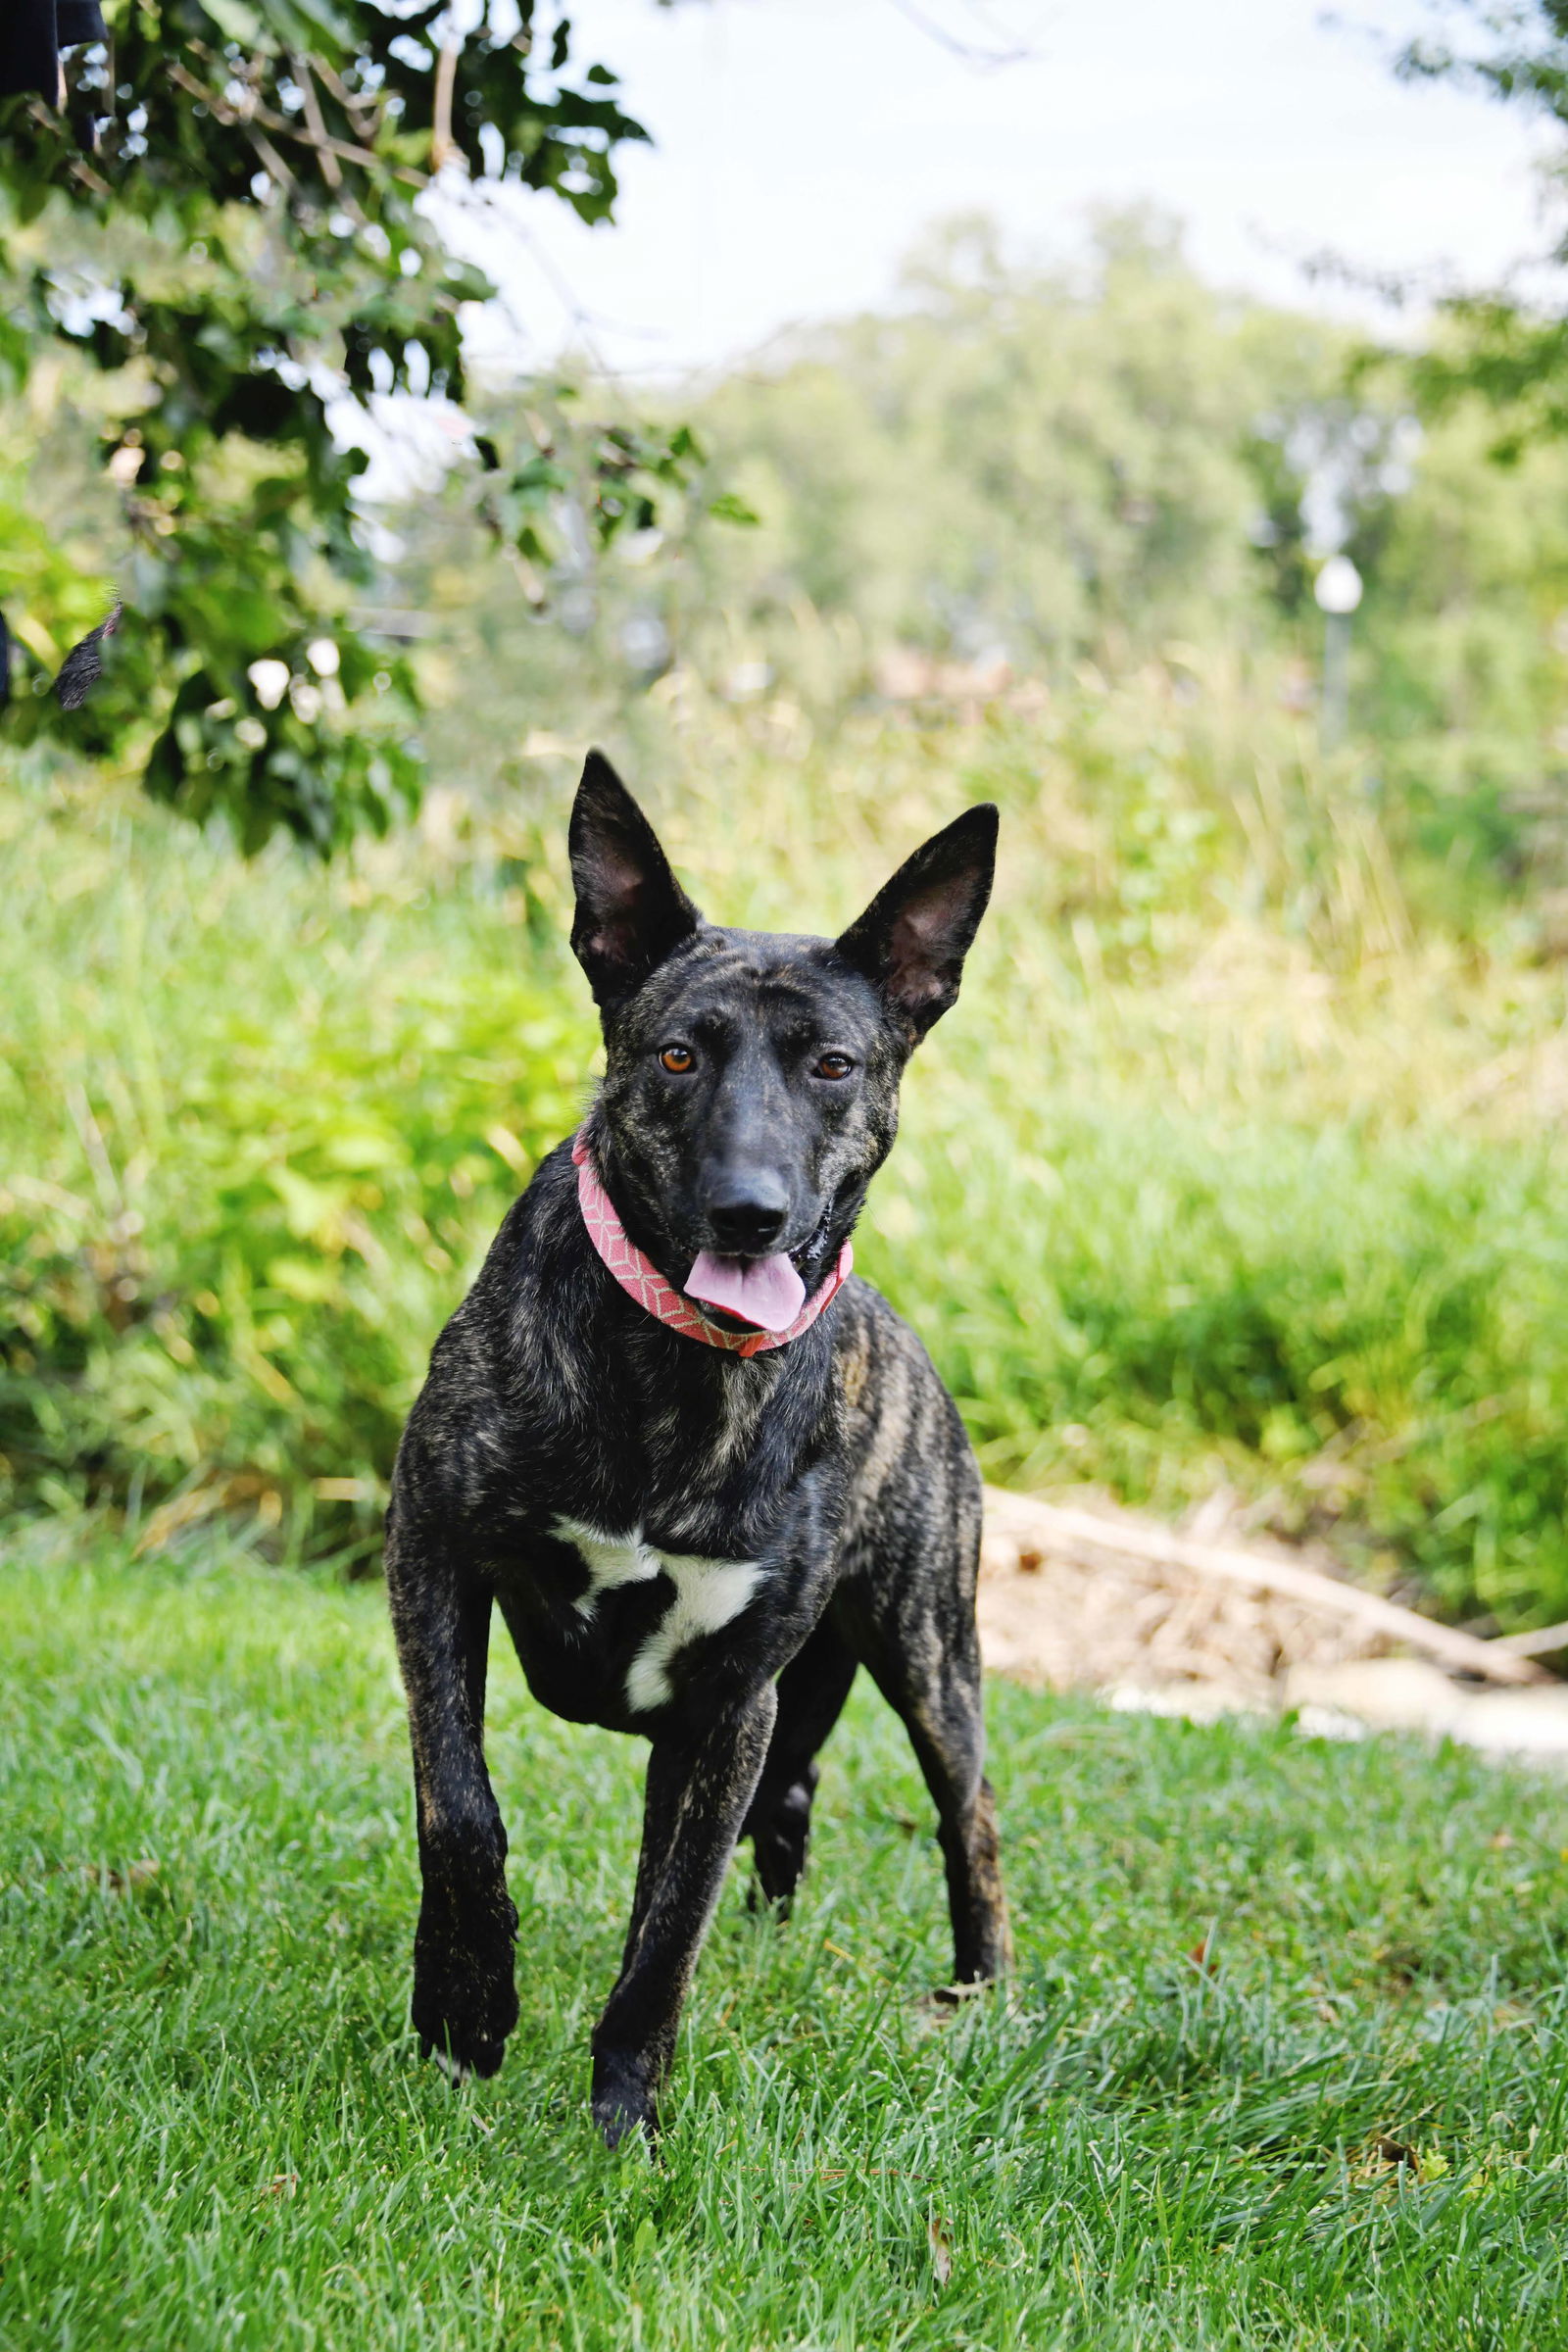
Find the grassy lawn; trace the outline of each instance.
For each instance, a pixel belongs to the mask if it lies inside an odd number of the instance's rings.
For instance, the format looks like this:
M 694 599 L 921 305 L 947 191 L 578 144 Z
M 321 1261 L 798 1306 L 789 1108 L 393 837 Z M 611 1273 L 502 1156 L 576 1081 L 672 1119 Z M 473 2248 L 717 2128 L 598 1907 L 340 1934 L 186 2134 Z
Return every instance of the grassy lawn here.
M 416 1880 L 401 1705 L 379 1593 L 204 1548 L 179 1565 L 130 1564 L 113 1541 L 59 1520 L 13 1542 L 0 1582 L 1 1876 L 7 1992 L 0 2341 L 9 2347 L 580 2346 L 1539 2346 L 1562 2338 L 1568 2184 L 1562 1944 L 1568 1936 L 1568 1791 L 1446 1751 L 1327 1745 L 1276 1729 L 1198 1729 L 994 1688 L 991 1725 L 1020 1958 L 1015 1999 L 941 2021 L 922 1996 L 943 1975 L 946 1928 L 925 1802 L 895 1724 L 861 1694 L 831 1748 L 809 1887 L 785 1935 L 747 1916 L 737 1871 L 706 1953 L 672 2087 L 662 2164 L 603 2154 L 585 2120 L 587 2032 L 612 1975 L 631 1877 L 641 1750 L 544 1716 L 498 1657 L 490 1753 L 512 1831 L 525 2011 L 501 2078 L 458 2098 L 415 2056 L 404 2023 Z

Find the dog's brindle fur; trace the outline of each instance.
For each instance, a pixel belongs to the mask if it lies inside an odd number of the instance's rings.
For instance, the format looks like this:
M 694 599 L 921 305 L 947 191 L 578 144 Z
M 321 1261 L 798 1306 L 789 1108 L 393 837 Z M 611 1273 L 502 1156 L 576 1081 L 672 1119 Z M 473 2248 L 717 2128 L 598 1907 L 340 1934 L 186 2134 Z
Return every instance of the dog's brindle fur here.
M 785 1909 L 805 1863 L 818 1754 L 862 1662 L 906 1726 L 937 1809 L 960 1984 L 990 1981 L 1007 1956 L 992 1793 L 986 1782 L 974 1610 L 981 1490 L 962 1425 L 919 1342 L 858 1278 L 793 1343 L 745 1358 L 676 1333 L 632 1301 L 598 1258 L 581 1217 L 568 1144 L 545 1159 L 504 1222 L 473 1289 L 440 1337 L 397 1457 L 386 1568 L 412 1727 L 423 1896 L 415 1948 L 414 2026 L 454 2077 L 494 2073 L 517 2014 L 504 1828 L 483 1761 L 482 1726 L 490 1611 L 498 1603 L 534 1696 L 557 1713 L 650 1739 L 642 1850 L 621 1972 L 593 2037 L 593 2114 L 611 2146 L 639 2122 L 650 2134 L 695 1962 L 737 1838 L 752 1838 L 761 1895 Z M 569 845 L 578 905 L 572 942 L 602 1009 L 608 1070 L 587 1126 L 604 1184 L 630 1237 L 678 1289 L 703 1247 L 743 1256 L 788 1250 L 812 1294 L 832 1266 L 895 1136 L 899 1078 L 911 1048 L 950 1004 L 991 886 L 997 812 L 973 808 L 915 854 L 839 942 L 710 928 L 681 892 L 646 820 L 605 760 L 590 755 L 573 812 Z

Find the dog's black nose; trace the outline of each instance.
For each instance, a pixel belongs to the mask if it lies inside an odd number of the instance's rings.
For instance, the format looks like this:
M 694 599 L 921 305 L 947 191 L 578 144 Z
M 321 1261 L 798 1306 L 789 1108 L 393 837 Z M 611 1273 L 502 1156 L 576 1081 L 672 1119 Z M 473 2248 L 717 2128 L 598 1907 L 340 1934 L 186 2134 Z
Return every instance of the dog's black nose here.
M 766 1177 L 754 1177 L 737 1184 L 708 1203 L 708 1218 L 718 1250 L 723 1255 L 760 1256 L 770 1252 L 784 1227 L 788 1202 L 782 1185 Z

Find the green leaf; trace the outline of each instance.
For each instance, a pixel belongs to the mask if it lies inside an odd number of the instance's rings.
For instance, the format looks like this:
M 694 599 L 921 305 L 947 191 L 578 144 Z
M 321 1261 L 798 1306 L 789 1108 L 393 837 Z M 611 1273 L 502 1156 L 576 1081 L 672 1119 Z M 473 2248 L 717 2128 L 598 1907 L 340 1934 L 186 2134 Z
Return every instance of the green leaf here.
M 265 20 L 258 11 L 245 4 L 245 0 L 200 0 L 204 12 L 227 38 L 244 47 L 268 53 L 274 53 L 276 45 L 269 33 Z
M 761 518 L 754 509 L 735 492 L 722 492 L 708 503 L 708 513 L 717 519 L 740 526 L 755 527 L 760 525 Z

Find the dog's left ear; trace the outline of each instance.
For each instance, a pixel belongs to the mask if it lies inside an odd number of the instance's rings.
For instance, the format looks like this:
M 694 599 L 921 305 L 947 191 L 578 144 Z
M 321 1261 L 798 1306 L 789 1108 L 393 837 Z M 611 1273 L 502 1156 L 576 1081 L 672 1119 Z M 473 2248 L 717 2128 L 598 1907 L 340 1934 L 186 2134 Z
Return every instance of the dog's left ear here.
M 987 804 L 970 808 L 914 852 L 836 944 L 839 955 L 878 985 L 893 1011 L 906 1029 L 911 1049 L 956 1000 L 963 962 L 988 903 L 994 875 L 999 820 L 997 807 Z
M 576 903 L 570 944 L 589 980 L 597 1004 L 608 1009 L 631 995 L 675 947 L 699 927 L 702 917 L 675 878 L 651 825 L 608 760 L 598 751 L 590 751 L 572 809 L 567 840 Z

